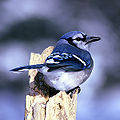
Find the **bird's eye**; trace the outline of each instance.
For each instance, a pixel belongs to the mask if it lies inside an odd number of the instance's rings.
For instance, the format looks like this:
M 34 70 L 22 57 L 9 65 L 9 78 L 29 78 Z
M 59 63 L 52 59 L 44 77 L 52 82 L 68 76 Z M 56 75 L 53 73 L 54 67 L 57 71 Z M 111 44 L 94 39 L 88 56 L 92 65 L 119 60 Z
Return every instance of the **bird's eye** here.
M 71 38 L 74 40 L 80 41 L 84 41 L 85 39 L 85 38 L 84 34 L 80 33 L 75 35 Z
M 80 37 L 78 37 L 76 38 L 74 39 L 78 41 L 82 40 Z

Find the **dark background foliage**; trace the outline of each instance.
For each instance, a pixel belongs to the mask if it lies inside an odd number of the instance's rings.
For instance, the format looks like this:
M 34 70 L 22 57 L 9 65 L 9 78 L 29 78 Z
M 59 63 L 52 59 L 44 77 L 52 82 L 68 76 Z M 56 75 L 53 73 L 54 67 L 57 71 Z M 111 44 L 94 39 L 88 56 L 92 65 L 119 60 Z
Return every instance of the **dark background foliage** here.
M 54 0 L 50 1 L 50 0 L 0 0 L 0 64 L 0 104 L 1 109 L 0 112 L 0 120 L 7 120 L 11 117 L 11 120 L 21 120 L 24 116 L 24 112 L 25 96 L 28 92 L 28 77 L 27 73 L 18 74 L 14 74 L 8 71 L 17 66 L 29 64 L 29 58 L 31 52 L 41 53 L 45 48 L 56 43 L 63 34 L 70 31 L 77 30 L 82 31 L 89 35 L 101 36 L 102 40 L 96 43 L 91 46 L 91 53 L 94 59 L 95 63 L 93 72 L 91 76 L 88 81 L 81 85 L 82 90 L 78 97 L 77 116 L 77 120 L 107 120 L 105 119 L 114 120 L 120 120 L 120 115 L 119 117 L 120 109 L 120 66 L 119 62 L 120 58 L 120 39 L 119 41 L 120 33 L 120 1 L 118 0 L 73 0 L 62 0 L 58 1 Z

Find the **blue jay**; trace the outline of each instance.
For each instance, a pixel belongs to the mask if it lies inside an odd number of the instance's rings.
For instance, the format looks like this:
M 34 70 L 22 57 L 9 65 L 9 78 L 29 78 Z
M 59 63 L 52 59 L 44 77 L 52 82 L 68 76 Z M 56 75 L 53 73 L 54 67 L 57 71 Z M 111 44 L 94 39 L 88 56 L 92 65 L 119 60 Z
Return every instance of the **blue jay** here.
M 12 71 L 16 72 L 17 71 L 22 71 L 32 69 L 38 69 L 39 72 L 43 73 L 43 74 L 45 78 L 45 82 L 51 87 L 57 89 L 55 90 L 69 91 L 75 88 L 87 80 L 91 73 L 93 68 L 93 60 L 89 52 L 88 48 L 90 43 L 100 40 L 100 37 L 87 36 L 85 33 L 78 31 L 71 31 L 73 32 L 69 32 L 63 35 L 57 43 L 55 48 L 51 54 L 47 58 L 44 64 L 41 64 L 31 65 L 15 68 L 10 71 Z

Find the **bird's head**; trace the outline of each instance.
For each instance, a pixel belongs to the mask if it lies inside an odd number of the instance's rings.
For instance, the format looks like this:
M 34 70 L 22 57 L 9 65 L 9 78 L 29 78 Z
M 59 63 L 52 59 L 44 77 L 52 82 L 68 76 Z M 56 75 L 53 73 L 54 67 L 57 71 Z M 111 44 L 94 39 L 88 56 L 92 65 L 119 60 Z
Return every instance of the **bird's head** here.
M 89 50 L 88 49 L 88 47 L 90 43 L 97 41 L 101 39 L 100 37 L 89 36 L 82 32 L 78 31 L 71 31 L 73 32 L 69 32 L 63 35 L 60 39 L 64 39 L 68 41 L 68 43 L 72 45 L 81 49 Z

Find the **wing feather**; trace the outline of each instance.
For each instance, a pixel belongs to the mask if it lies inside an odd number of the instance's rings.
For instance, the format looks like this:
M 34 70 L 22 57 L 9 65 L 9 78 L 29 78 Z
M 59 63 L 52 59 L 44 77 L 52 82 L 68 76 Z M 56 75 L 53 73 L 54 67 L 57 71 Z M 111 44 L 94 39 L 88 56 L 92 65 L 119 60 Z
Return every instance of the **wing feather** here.
M 46 60 L 46 64 L 49 68 L 48 72 L 49 71 L 52 71 L 58 69 L 62 69 L 66 71 L 79 71 L 87 68 L 87 64 L 85 60 L 82 59 L 78 56 L 74 54 L 66 53 L 62 53 L 56 52 L 58 53 L 52 53 Z

